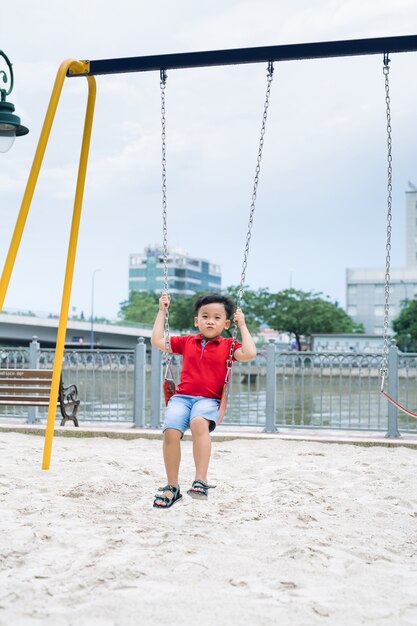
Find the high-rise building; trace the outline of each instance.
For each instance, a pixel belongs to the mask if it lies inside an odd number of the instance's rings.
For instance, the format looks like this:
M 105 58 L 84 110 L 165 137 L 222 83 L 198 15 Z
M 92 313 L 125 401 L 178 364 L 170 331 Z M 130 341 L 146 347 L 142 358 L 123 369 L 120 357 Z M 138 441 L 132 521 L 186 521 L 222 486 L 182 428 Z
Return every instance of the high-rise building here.
M 406 193 L 406 263 L 407 267 L 417 267 L 417 188 L 413 184 L 408 182 L 410 189 Z
M 204 259 L 192 257 L 184 250 L 179 248 L 170 248 L 168 252 L 168 283 L 170 294 L 192 295 L 200 291 L 219 291 L 221 287 L 221 273 L 220 266 Z M 152 291 L 161 292 L 164 285 L 164 273 L 163 252 L 162 248 L 148 246 L 143 253 L 129 254 L 129 291 Z
M 379 335 L 383 333 L 385 297 L 385 268 L 347 268 L 346 273 L 346 310 L 349 316 L 355 321 L 363 324 L 367 333 Z M 390 268 L 389 313 L 389 324 L 398 316 L 405 301 L 413 298 L 417 293 L 417 188 L 409 182 L 410 189 L 406 192 L 406 266 L 401 268 Z

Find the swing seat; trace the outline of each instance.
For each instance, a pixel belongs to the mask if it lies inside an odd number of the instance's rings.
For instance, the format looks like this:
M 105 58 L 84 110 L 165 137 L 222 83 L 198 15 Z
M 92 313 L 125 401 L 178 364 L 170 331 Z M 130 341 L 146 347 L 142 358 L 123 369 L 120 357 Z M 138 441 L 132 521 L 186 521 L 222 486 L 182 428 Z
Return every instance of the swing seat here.
M 217 425 L 221 424 L 225 416 L 227 408 L 227 405 L 229 393 L 229 384 L 230 383 L 226 382 L 223 387 L 222 395 L 221 398 L 219 406 L 219 413 L 217 423 Z
M 171 378 L 165 378 L 163 384 L 163 388 L 165 403 L 167 405 L 170 398 L 175 394 L 176 388 L 175 381 Z
M 401 411 L 409 416 L 417 419 L 417 413 L 413 412 L 406 408 L 393 398 L 386 392 L 382 389 L 381 388 L 381 393 L 389 402 L 395 406 Z

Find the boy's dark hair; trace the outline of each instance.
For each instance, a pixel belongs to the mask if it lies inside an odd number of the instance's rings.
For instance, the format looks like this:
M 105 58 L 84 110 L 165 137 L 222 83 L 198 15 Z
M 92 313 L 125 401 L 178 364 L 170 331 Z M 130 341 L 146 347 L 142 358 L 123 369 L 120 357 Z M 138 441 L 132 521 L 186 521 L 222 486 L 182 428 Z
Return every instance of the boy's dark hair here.
M 217 293 L 211 293 L 200 296 L 195 302 L 194 305 L 195 312 L 197 315 L 201 307 L 209 304 L 216 303 L 223 304 L 225 308 L 226 314 L 227 319 L 230 319 L 234 313 L 235 307 L 234 303 L 231 298 Z

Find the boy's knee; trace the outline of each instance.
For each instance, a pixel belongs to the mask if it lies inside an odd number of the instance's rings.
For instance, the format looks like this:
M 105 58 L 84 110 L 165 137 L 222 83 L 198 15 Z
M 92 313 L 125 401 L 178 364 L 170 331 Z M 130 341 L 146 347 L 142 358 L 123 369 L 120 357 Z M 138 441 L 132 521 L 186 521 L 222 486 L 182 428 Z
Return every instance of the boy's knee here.
M 191 432 L 196 435 L 208 433 L 209 431 L 209 421 L 203 417 L 196 417 L 191 420 L 190 425 Z
M 163 434 L 164 442 L 169 444 L 174 443 L 178 443 L 181 439 L 183 435 L 184 434 L 180 431 L 176 429 L 172 428 L 167 428 L 164 432 Z

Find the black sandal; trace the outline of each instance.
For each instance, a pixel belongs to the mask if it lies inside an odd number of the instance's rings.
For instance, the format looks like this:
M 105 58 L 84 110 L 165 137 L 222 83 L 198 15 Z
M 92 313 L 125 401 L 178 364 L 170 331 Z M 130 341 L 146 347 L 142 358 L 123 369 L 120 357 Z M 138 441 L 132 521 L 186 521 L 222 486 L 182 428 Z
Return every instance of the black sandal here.
M 168 484 L 164 487 L 158 489 L 158 491 L 163 492 L 170 492 L 173 494 L 172 497 L 165 496 L 163 495 L 155 494 L 153 506 L 154 508 L 165 509 L 170 508 L 172 505 L 183 497 L 180 492 L 180 488 L 178 485 L 177 487 Z M 158 504 L 157 501 L 162 502 L 166 504 Z
M 204 481 L 200 480 L 196 480 L 192 483 L 192 487 L 187 491 L 187 494 L 196 499 L 208 499 L 208 489 L 217 487 L 214 485 L 207 485 Z

